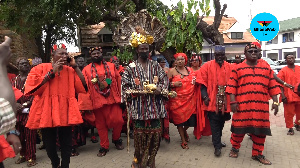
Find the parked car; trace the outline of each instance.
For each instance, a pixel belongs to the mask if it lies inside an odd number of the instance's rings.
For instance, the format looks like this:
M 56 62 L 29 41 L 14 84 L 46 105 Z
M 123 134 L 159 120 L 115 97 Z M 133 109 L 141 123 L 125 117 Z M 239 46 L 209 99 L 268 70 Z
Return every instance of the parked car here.
M 277 66 L 278 73 L 283 67 L 287 66 L 287 62 L 284 60 L 285 61 L 280 61 L 278 65 Z M 295 61 L 295 65 L 296 65 L 300 66 L 300 59 L 296 59 Z
M 265 57 L 260 58 L 264 60 L 270 65 L 271 69 L 276 73 L 274 74 L 278 74 L 279 70 L 283 67 L 281 67 L 275 63 L 272 59 Z

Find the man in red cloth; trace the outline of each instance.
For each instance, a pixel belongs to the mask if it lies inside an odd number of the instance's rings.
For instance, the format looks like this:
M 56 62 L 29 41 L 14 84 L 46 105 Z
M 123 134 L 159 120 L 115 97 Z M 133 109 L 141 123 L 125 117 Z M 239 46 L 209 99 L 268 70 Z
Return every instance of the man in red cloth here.
M 201 108 L 206 111 L 209 119 L 211 128 L 212 136 L 212 141 L 214 145 L 215 151 L 215 156 L 221 156 L 221 148 L 226 146 L 226 144 L 221 142 L 222 131 L 224 126 L 225 121 L 230 119 L 230 108 L 228 103 L 229 101 L 229 97 L 225 96 L 225 88 L 229 79 L 231 71 L 231 65 L 224 60 L 226 59 L 225 52 L 225 47 L 223 46 L 217 45 L 214 52 L 215 60 L 209 61 L 203 65 L 200 69 L 199 73 L 198 73 L 196 82 L 201 84 L 201 96 L 204 103 Z
M 56 168 L 60 167 L 60 159 L 57 154 L 56 147 L 56 137 L 59 136 L 61 148 L 61 155 L 62 159 L 61 164 L 61 168 L 68 168 L 69 166 L 72 147 L 72 126 L 83 122 L 82 117 L 77 104 L 75 93 L 85 93 L 87 89 L 85 80 L 73 57 L 69 57 L 68 53 L 64 44 L 54 45 L 52 52 L 52 63 L 43 63 L 33 67 L 28 75 L 25 86 L 25 95 L 34 95 L 34 99 L 30 110 L 28 120 L 26 126 L 30 129 L 42 129 L 42 135 L 46 148 L 47 154 L 51 161 L 52 167 Z
M 15 155 L 19 153 L 22 147 L 20 141 L 18 137 L 18 133 L 14 128 L 16 123 L 15 112 L 15 104 L 16 100 L 20 97 L 15 96 L 9 79 L 7 75 L 7 65 L 11 57 L 11 48 L 10 50 L 11 39 L 5 35 L 5 41 L 0 44 L 0 86 L 1 90 L 0 95 L 0 168 L 4 168 L 3 162 L 6 158 L 10 158 L 15 157 Z M 6 140 L 3 134 L 8 133 Z M 12 149 L 10 145 L 14 146 Z
M 246 57 L 246 61 L 234 67 L 232 71 L 231 76 L 226 89 L 226 93 L 230 95 L 230 101 L 231 109 L 233 113 L 231 129 L 232 134 L 231 139 L 232 149 L 229 156 L 237 159 L 240 146 L 245 134 L 249 133 L 253 142 L 252 153 L 252 159 L 256 160 L 265 165 L 270 165 L 271 163 L 263 154 L 265 140 L 267 135 L 271 135 L 269 116 L 269 97 L 272 96 L 273 102 L 272 109 L 275 109 L 275 115 L 277 114 L 279 103 L 276 96 L 281 92 L 274 78 L 272 69 L 263 62 L 258 62 L 257 60 L 261 51 L 259 47 L 253 43 L 246 45 L 244 53 Z
M 300 132 L 300 122 L 299 124 L 300 116 L 300 98 L 292 89 L 285 87 L 280 87 L 282 92 L 281 94 L 282 96 L 282 101 L 284 104 L 284 114 L 286 126 L 289 129 L 287 135 L 294 135 L 293 123 L 293 119 L 296 114 L 295 126 L 296 130 Z M 277 76 L 282 80 L 294 86 L 300 81 L 300 66 L 295 65 L 295 56 L 291 54 L 287 54 L 285 57 L 287 64 L 287 66 L 281 69 L 278 74 Z
M 36 154 L 35 156 L 36 150 L 36 130 L 31 130 L 25 127 L 26 124 L 28 119 L 29 110 L 31 106 L 33 98 L 33 96 L 22 96 L 17 102 L 17 122 L 16 127 L 17 129 L 20 133 L 20 139 L 23 147 L 20 153 L 20 157 L 19 158 L 16 162 L 17 165 L 26 161 L 28 162 L 27 165 L 28 167 L 35 166 L 36 164 Z M 16 66 L 17 64 L 19 71 L 19 75 L 15 78 L 12 81 L 12 85 L 23 92 L 24 92 L 24 88 L 25 82 L 30 71 L 31 67 L 29 63 L 28 59 L 24 58 L 25 57 L 21 57 L 17 59 L 17 61 Z
M 100 145 L 101 147 L 97 156 L 101 157 L 106 155 L 109 149 L 108 129 L 113 128 L 112 138 L 113 142 L 118 150 L 123 150 L 122 140 L 120 138 L 123 122 L 122 114 L 122 110 L 120 106 L 121 100 L 121 77 L 114 64 L 103 60 L 102 49 L 99 47 L 92 47 L 90 51 L 92 62 L 83 69 L 83 73 L 86 79 L 88 85 L 89 91 L 88 95 L 82 96 L 79 95 L 79 101 L 83 102 L 83 104 L 87 103 L 91 105 L 90 109 L 84 108 L 84 110 L 93 110 L 95 117 L 95 122 L 98 133 L 100 137 Z

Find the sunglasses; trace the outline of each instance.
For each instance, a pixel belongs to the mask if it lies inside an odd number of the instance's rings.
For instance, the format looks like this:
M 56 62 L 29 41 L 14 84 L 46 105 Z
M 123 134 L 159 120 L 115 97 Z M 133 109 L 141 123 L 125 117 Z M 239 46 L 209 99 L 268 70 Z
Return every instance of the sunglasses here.
M 251 54 L 252 53 L 258 53 L 260 51 L 256 50 L 248 50 L 247 52 Z

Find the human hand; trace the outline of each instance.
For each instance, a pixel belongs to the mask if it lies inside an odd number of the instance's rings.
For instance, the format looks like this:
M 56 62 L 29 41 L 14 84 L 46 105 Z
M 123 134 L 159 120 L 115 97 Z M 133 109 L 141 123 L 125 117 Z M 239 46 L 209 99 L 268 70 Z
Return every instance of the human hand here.
M 21 113 L 24 108 L 24 106 L 22 104 L 18 103 L 16 103 L 16 109 L 18 113 Z
M 72 60 L 70 61 L 69 65 L 73 67 L 77 67 L 77 64 L 73 56 L 68 57 Z
M 155 95 L 157 95 L 161 94 L 161 88 L 159 87 L 157 87 L 155 91 L 153 91 L 154 96 Z
M 21 148 L 21 143 L 19 138 L 18 136 L 14 134 L 11 134 L 7 136 L 7 139 L 6 139 L 9 144 L 13 146 L 14 151 L 16 155 L 19 153 L 22 147 Z
M 53 73 L 60 72 L 62 67 L 64 63 L 63 59 L 61 58 L 53 64 Z
M 232 112 L 235 113 L 239 110 L 238 104 L 236 103 L 234 103 L 230 105 L 231 109 Z
M 204 103 L 207 107 L 209 105 L 210 99 L 208 96 L 204 101 Z
M 5 40 L 4 42 L 0 44 L 0 65 L 2 66 L 6 66 L 8 64 L 11 57 L 11 50 L 10 46 L 12 39 L 7 36 L 5 36 Z
M 294 86 L 291 85 L 286 83 L 285 86 L 286 87 L 291 88 L 289 89 L 294 89 Z
M 275 117 L 277 115 L 278 111 L 278 105 L 277 105 L 273 103 L 272 106 L 272 110 L 276 110 L 274 112 Z

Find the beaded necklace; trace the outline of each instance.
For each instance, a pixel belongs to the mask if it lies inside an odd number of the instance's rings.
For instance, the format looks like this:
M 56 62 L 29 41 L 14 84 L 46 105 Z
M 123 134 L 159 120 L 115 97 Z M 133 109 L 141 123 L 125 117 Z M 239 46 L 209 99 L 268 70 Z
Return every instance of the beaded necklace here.
M 99 80 L 99 76 L 98 75 L 97 70 L 94 63 L 92 63 L 91 70 L 91 79 L 97 78 L 95 79 L 97 79 L 97 83 L 98 84 L 94 83 L 93 82 L 95 90 L 99 93 L 105 97 L 108 97 L 110 94 L 110 85 L 112 81 L 112 77 L 109 67 L 106 62 L 106 61 L 101 62 L 103 63 L 105 71 L 105 82 L 107 82 L 108 86 L 104 88 L 102 88 L 103 84 L 102 81 Z M 93 77 L 93 71 L 95 71 L 95 77 Z
M 181 79 L 182 79 L 186 76 L 189 76 L 190 74 L 190 72 L 186 66 L 185 65 L 185 69 L 186 69 L 188 73 L 189 74 L 185 75 L 180 72 L 179 71 L 177 68 L 178 67 L 175 67 L 176 71 L 181 75 Z

